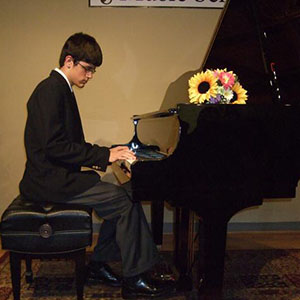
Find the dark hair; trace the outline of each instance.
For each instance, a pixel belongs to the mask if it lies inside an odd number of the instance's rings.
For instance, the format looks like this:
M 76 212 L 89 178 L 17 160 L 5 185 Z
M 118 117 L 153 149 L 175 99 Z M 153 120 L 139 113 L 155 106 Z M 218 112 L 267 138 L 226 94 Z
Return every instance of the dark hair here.
M 95 66 L 100 66 L 102 63 L 102 52 L 100 47 L 96 40 L 92 36 L 82 33 L 76 33 L 69 37 L 63 46 L 59 60 L 60 67 L 64 66 L 64 62 L 67 55 L 71 55 L 76 63 L 78 61 L 83 61 L 94 65 Z

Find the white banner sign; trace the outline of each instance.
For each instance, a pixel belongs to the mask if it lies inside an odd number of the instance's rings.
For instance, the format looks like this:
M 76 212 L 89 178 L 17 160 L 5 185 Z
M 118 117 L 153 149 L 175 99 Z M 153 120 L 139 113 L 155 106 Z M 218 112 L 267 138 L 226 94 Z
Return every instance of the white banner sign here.
M 175 7 L 206 8 L 223 8 L 225 4 L 226 0 L 89 0 L 89 6 L 92 7 L 139 7 L 143 6 L 150 7 Z

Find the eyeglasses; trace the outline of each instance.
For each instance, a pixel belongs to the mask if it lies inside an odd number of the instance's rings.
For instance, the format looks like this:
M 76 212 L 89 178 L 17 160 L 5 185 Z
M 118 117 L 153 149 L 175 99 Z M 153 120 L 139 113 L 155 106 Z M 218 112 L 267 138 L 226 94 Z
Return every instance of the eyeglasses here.
M 94 74 L 96 72 L 96 68 L 95 67 L 87 66 L 84 65 L 79 62 L 76 63 L 78 64 L 84 69 L 86 73 L 89 73 Z

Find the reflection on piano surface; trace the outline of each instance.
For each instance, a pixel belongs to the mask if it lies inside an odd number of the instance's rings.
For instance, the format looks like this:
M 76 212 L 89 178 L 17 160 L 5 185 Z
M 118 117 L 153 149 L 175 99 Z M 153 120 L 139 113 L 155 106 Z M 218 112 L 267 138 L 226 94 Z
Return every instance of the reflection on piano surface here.
M 300 7 L 297 1 L 250 0 L 246 1 L 231 0 L 212 46 L 208 54 L 203 68 L 227 68 L 234 71 L 238 75 L 243 86 L 248 90 L 249 98 L 247 105 L 206 105 L 178 104 L 175 110 L 160 112 L 134 117 L 135 124 L 134 149 L 143 144 L 140 152 L 147 151 L 147 144 L 155 145 L 159 148 L 150 147 L 151 151 L 161 150 L 154 157 L 138 160 L 128 167 L 130 173 L 134 199 L 152 201 L 152 230 L 157 243 L 161 243 L 163 218 L 163 206 L 164 200 L 176 209 L 175 231 L 175 263 L 185 284 L 189 282 L 189 271 L 192 257 L 193 221 L 192 217 L 195 213 L 201 222 L 199 274 L 201 281 L 200 291 L 221 290 L 223 278 L 224 258 L 226 242 L 227 224 L 231 217 L 243 208 L 260 205 L 264 198 L 293 198 L 300 175 L 300 110 L 297 80 L 300 78 L 300 22 Z

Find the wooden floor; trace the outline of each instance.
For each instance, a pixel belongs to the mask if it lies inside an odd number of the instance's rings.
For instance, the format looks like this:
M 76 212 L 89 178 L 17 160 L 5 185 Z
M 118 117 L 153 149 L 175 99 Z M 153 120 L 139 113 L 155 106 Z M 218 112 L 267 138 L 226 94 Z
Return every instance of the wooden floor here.
M 275 232 L 229 232 L 227 235 L 227 250 L 235 250 L 258 249 L 300 249 L 300 231 L 277 231 Z M 173 248 L 173 240 L 172 235 L 165 235 L 164 238 L 163 244 L 161 248 L 163 250 L 171 251 Z
M 277 231 L 275 232 L 234 232 L 228 233 L 227 238 L 227 249 L 230 250 L 262 249 L 300 249 L 300 231 Z M 163 245 L 161 246 L 161 250 L 168 251 L 172 251 L 173 247 L 173 238 L 171 234 L 164 236 Z M 97 238 L 95 234 L 93 245 L 87 250 L 90 250 L 95 245 Z M 5 252 L 0 246 L 0 258 Z
M 231 250 L 256 249 L 300 249 L 300 231 L 277 231 L 275 232 L 245 232 L 229 233 L 227 240 L 227 249 Z

